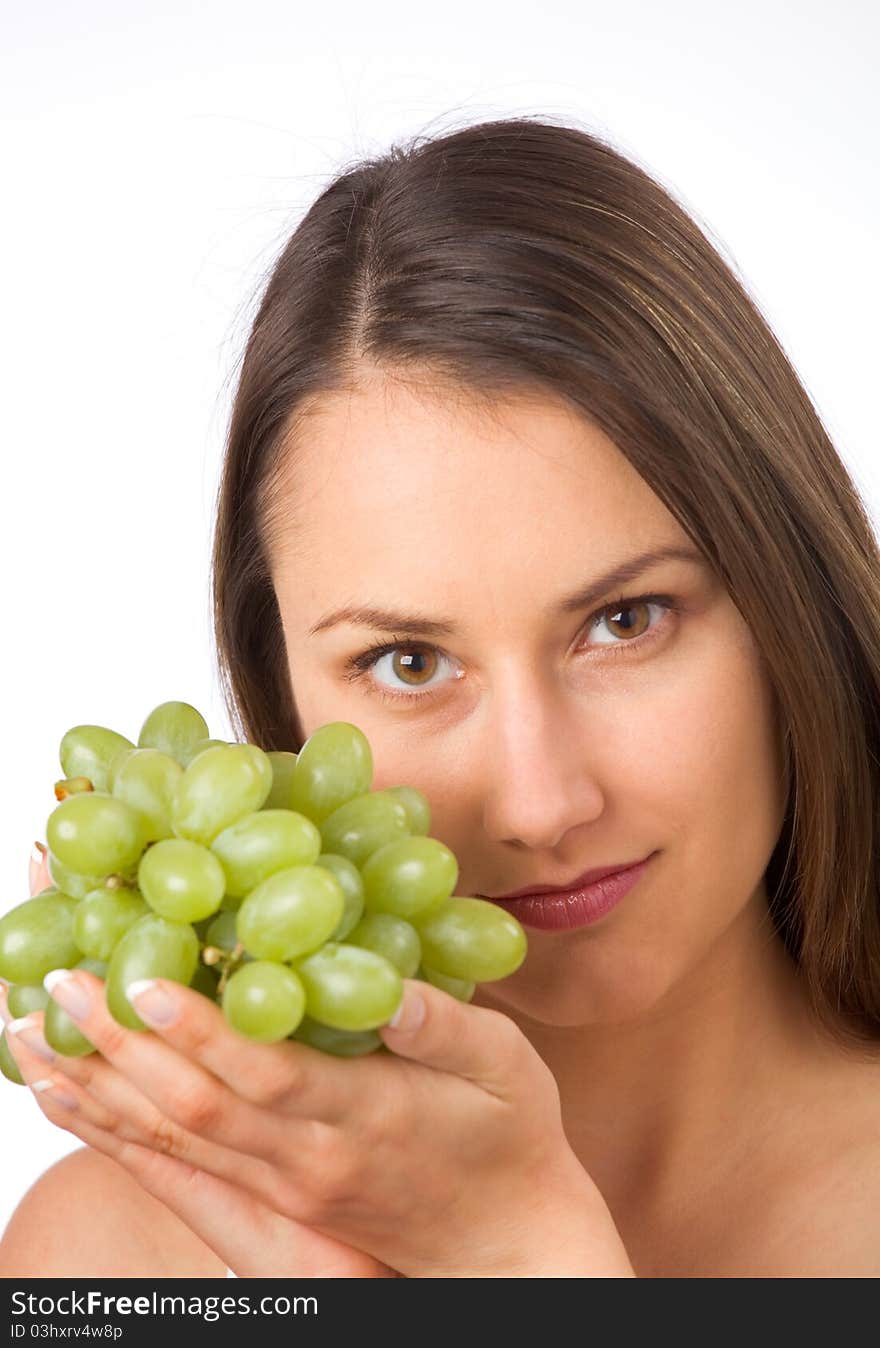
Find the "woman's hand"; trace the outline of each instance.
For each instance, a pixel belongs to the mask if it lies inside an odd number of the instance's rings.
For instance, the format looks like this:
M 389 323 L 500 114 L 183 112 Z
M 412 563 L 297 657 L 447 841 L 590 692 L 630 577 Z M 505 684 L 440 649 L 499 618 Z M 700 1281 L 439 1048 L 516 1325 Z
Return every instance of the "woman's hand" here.
M 75 1060 L 55 1057 L 52 1068 L 15 1033 L 7 1039 L 27 1085 L 55 1079 L 57 1087 L 36 1091 L 36 1097 L 50 1121 L 80 1137 L 84 1142 L 120 1162 L 144 1188 L 173 1211 L 238 1277 L 332 1277 L 357 1278 L 396 1277 L 396 1272 L 370 1255 L 315 1231 L 282 1214 L 237 1183 L 216 1176 L 205 1163 L 215 1145 L 190 1134 L 187 1162 L 154 1149 L 155 1139 L 167 1133 L 169 1123 L 147 1097 L 97 1053 L 89 1056 L 90 1076 L 88 1087 L 76 1079 Z M 52 882 L 44 859 L 30 861 L 30 894 L 40 893 Z M 36 1026 L 43 1048 L 49 1049 L 41 1035 L 43 1012 L 26 1017 Z M 58 1090 L 69 1091 L 74 1109 L 62 1106 L 57 1099 Z M 4 988 L 0 993 L 0 1017 L 9 1022 Z M 59 1063 L 68 1067 L 63 1076 L 56 1072 Z
M 635 1276 L 607 1206 L 572 1152 L 563 1131 L 558 1091 L 552 1073 L 512 1021 L 499 1012 L 458 1001 L 429 984 L 406 980 L 404 1019 L 398 1027 L 383 1026 L 381 1036 L 392 1052 L 340 1060 L 291 1040 L 265 1045 L 247 1040 L 232 1030 L 216 1003 L 170 980 L 159 979 L 132 1003 L 157 1033 L 125 1030 L 108 1014 L 100 979 L 80 969 L 53 985 L 52 992 L 103 1056 L 56 1060 L 55 1071 L 87 1087 L 108 1064 L 156 1107 L 147 1148 L 158 1157 L 176 1159 L 244 1189 L 275 1212 L 370 1255 L 407 1276 Z M 119 1138 L 114 1155 L 127 1166 L 133 1145 Z M 408 1019 L 420 1001 L 425 1015 L 417 1026 Z M 65 1126 L 79 1134 L 75 1112 Z

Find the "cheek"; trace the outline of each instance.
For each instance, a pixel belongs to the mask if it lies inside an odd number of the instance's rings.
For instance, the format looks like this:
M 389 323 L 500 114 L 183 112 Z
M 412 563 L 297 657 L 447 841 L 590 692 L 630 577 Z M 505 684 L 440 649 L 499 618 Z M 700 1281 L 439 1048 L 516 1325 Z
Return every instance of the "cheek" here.
M 686 679 L 665 681 L 663 695 L 632 697 L 630 707 L 645 706 L 645 714 L 618 715 L 617 762 L 637 764 L 637 770 L 610 774 L 606 805 L 618 816 L 616 836 L 627 837 L 627 829 L 643 843 L 662 849 L 651 870 L 605 925 L 560 938 L 543 933 L 530 933 L 530 960 L 494 992 L 498 1005 L 519 1009 L 545 1024 L 623 1023 L 648 1010 L 694 969 L 755 895 L 781 827 L 783 805 L 775 701 L 759 660 L 748 643 L 732 644 L 694 663 Z
M 679 814 L 675 822 L 688 856 L 695 863 L 739 878 L 745 897 L 759 881 L 781 827 L 783 800 L 776 702 L 759 660 L 738 649 L 723 662 L 707 669 L 677 710 L 678 735 L 667 733 L 660 750 L 666 802 Z
M 628 955 L 634 988 L 675 982 L 734 921 L 758 889 L 781 828 L 784 805 L 775 700 L 762 666 L 748 645 L 734 645 L 701 662 L 696 677 L 665 701 L 665 714 L 653 739 L 639 808 L 656 821 L 656 842 L 663 850 L 651 887 L 646 886 L 641 904 L 632 904 L 619 928 L 622 941 L 633 940 Z

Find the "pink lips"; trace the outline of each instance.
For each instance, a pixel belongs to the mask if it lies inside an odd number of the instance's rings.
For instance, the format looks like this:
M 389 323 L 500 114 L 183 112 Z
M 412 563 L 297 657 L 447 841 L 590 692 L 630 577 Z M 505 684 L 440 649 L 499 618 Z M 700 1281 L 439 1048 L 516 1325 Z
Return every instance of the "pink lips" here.
M 592 924 L 610 912 L 639 880 L 657 854 L 656 851 L 643 860 L 612 873 L 607 872 L 587 885 L 580 885 L 570 890 L 534 892 L 512 898 L 490 899 L 514 916 L 525 926 L 548 930 L 572 929 Z
M 587 871 L 569 882 L 560 882 L 556 884 L 536 884 L 522 888 L 512 892 L 495 896 L 485 895 L 481 897 L 497 901 L 550 893 L 567 893 L 592 884 L 608 876 L 641 864 L 640 861 L 616 863 Z

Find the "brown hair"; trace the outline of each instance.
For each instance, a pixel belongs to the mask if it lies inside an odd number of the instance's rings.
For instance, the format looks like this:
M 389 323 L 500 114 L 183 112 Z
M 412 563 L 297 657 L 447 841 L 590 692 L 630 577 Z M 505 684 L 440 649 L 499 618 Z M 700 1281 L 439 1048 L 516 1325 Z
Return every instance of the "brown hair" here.
M 878 894 L 880 551 L 862 501 L 790 362 L 747 290 L 687 212 L 648 173 L 599 137 L 576 127 L 526 117 L 486 122 L 410 143 L 338 174 L 304 214 L 270 273 L 247 341 L 231 415 L 217 506 L 212 581 L 215 634 L 223 696 L 237 735 L 267 749 L 300 749 L 302 741 L 269 559 L 284 510 L 288 528 L 295 503 L 281 498 L 282 465 L 317 398 L 355 386 L 365 370 L 415 384 L 428 378 L 485 404 L 526 388 L 563 398 L 606 433 L 711 562 L 752 631 L 776 694 L 789 793 L 784 823 L 765 875 L 773 923 L 806 979 L 814 1012 L 839 1044 L 863 1049 L 880 1039 L 880 908 Z

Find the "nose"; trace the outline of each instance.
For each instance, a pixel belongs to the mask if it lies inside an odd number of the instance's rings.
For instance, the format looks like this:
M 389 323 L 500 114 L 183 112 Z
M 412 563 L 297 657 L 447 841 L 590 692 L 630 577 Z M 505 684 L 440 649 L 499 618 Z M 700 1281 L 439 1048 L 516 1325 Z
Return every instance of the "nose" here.
M 536 678 L 509 676 L 502 687 L 496 686 L 487 696 L 487 711 L 481 730 L 483 738 L 477 753 L 482 762 L 483 820 L 486 835 L 498 842 L 516 842 L 536 851 L 556 848 L 571 829 L 597 821 L 604 807 L 604 796 L 590 747 L 589 714 L 582 698 Z

